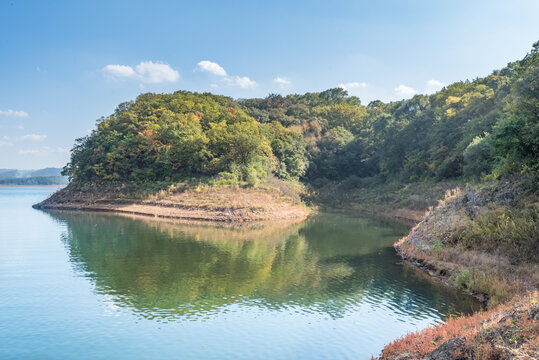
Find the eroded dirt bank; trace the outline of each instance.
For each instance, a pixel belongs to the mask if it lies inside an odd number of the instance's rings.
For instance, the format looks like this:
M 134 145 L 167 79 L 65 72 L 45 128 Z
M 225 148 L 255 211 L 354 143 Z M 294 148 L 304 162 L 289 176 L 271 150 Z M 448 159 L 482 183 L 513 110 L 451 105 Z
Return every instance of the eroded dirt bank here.
M 302 219 L 309 215 L 309 210 L 298 201 L 287 196 L 277 189 L 263 189 L 243 188 L 236 186 L 216 186 L 198 187 L 191 189 L 170 189 L 157 191 L 149 194 L 142 194 L 127 189 L 98 186 L 83 189 L 69 185 L 42 202 L 34 205 L 34 208 L 43 209 L 96 211 L 111 212 L 127 214 L 143 215 L 161 218 L 221 222 L 236 222 L 269 220 Z

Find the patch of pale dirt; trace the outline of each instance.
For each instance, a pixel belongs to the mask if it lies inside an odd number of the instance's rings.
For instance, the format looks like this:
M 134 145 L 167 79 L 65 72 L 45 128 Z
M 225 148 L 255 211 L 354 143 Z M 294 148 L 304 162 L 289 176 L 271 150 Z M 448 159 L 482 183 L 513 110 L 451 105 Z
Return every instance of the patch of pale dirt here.
M 200 190 L 190 190 L 178 193 L 153 195 L 143 199 L 126 201 L 117 199 L 116 194 L 100 194 L 98 190 L 91 193 L 72 192 L 68 189 L 63 189 L 41 203 L 35 205 L 34 208 L 66 210 L 100 211 L 149 216 L 161 218 L 208 221 L 231 222 L 295 219 L 302 219 L 308 216 L 307 208 L 281 197 L 275 192 L 266 191 L 259 189 L 245 189 L 237 187 L 222 187 L 220 188 L 207 188 Z

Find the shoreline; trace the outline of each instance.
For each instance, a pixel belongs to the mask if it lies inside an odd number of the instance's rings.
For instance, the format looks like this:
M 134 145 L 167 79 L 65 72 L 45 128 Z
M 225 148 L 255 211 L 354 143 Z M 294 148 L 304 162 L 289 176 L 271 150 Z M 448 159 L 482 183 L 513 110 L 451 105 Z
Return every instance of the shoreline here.
M 95 204 L 63 203 L 50 203 L 45 205 L 37 204 L 31 206 L 35 209 L 52 210 L 76 211 L 97 212 L 139 216 L 147 218 L 153 218 L 183 221 L 196 221 L 209 223 L 213 222 L 218 223 L 240 223 L 302 219 L 307 218 L 310 213 L 304 209 L 299 207 L 285 210 L 280 212 L 278 216 L 272 216 L 259 213 L 242 210 L 231 210 L 213 211 L 209 210 L 193 209 L 171 206 L 138 203 L 118 204 L 111 203 Z
M 218 223 L 229 222 L 247 222 L 281 220 L 298 219 L 305 219 L 312 211 L 298 200 L 285 196 L 279 191 L 274 189 L 265 189 L 245 188 L 229 186 L 210 186 L 193 188 L 144 191 L 139 189 L 131 189 L 124 186 L 92 186 L 88 188 L 81 188 L 72 185 L 68 185 L 41 202 L 32 206 L 35 209 L 65 210 L 76 211 L 92 211 L 136 215 L 148 217 L 178 220 L 214 222 Z
M 350 215 L 364 216 L 388 220 L 400 223 L 412 227 L 418 224 L 426 216 L 426 210 L 424 211 L 408 209 L 404 208 L 394 209 L 377 205 L 373 205 L 370 210 L 362 209 L 354 209 L 338 207 L 337 208 L 327 207 L 322 207 L 320 211 L 327 212 L 340 213 Z
M 488 213 L 495 211 L 496 206 L 507 205 L 506 198 L 513 198 L 507 194 L 519 193 L 506 184 L 494 186 L 487 184 L 478 189 L 469 189 L 463 194 L 459 189 L 451 193 L 435 208 L 425 214 L 424 218 L 393 246 L 398 256 L 404 261 L 428 276 L 441 282 L 444 286 L 463 291 L 479 300 L 485 308 L 470 315 L 449 319 L 441 324 L 425 328 L 397 339 L 385 346 L 377 359 L 387 360 L 438 359 L 499 359 L 514 358 L 515 354 L 525 355 L 524 359 L 537 358 L 529 355 L 539 353 L 539 278 L 537 263 L 513 263 L 508 257 L 493 251 L 459 247 L 452 236 L 457 236 L 459 228 L 470 229 L 479 212 Z

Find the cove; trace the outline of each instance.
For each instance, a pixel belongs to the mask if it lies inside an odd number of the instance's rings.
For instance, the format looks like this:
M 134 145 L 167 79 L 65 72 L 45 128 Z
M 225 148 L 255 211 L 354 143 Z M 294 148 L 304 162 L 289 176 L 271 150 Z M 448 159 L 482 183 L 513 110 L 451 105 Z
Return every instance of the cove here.
M 0 359 L 32 358 L 133 359 L 173 358 L 192 359 L 343 359 L 352 358 L 367 359 L 379 353 L 385 344 L 407 333 L 442 321 L 450 315 L 469 314 L 480 307 L 474 299 L 441 286 L 398 259 L 391 245 L 410 230 L 401 224 L 337 214 L 322 213 L 301 222 L 249 224 L 242 226 L 187 225 L 172 222 L 97 213 L 33 210 L 30 205 L 47 197 L 53 190 L 49 188 L 0 188 L 0 289 Z

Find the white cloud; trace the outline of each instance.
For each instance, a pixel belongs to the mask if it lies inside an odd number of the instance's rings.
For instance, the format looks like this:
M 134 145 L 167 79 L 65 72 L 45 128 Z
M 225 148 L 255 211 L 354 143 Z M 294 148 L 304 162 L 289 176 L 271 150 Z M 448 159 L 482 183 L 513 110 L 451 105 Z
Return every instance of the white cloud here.
M 18 110 L 14 110 L 8 109 L 10 110 L 4 111 L 0 110 L 0 116 L 10 116 L 24 118 L 30 116 L 24 111 Z
M 255 81 L 250 79 L 249 77 L 245 76 L 244 77 L 236 76 L 234 79 L 235 83 L 241 87 L 244 88 L 248 88 L 257 86 Z
M 21 124 L 20 123 L 17 127 L 17 129 L 22 130 L 24 130 L 25 129 L 23 125 Z
M 48 135 L 29 134 L 25 135 L 24 135 L 18 138 L 17 139 L 17 140 L 22 141 L 27 140 L 36 141 L 40 141 L 44 140 L 47 136 Z
M 210 83 L 210 87 L 214 89 L 218 89 L 219 87 L 219 85 L 217 84 L 212 83 L 211 85 Z
M 135 79 L 143 83 L 153 83 L 174 82 L 180 79 L 180 75 L 178 71 L 172 68 L 170 65 L 157 62 L 155 63 L 151 61 L 140 62 L 135 68 L 127 65 L 115 65 L 117 64 L 106 65 L 102 70 L 105 75 L 114 78 L 126 78 Z
M 22 149 L 17 152 L 22 155 L 41 156 L 48 156 L 54 153 L 69 153 L 69 150 L 61 147 L 53 148 L 46 146 L 45 146 L 40 149 L 32 149 L 28 150 Z
M 179 80 L 180 76 L 179 72 L 170 67 L 169 65 L 160 63 L 154 63 L 151 61 L 145 61 L 147 62 L 142 62 L 136 66 L 136 72 L 141 76 L 145 82 L 153 83 L 172 82 Z
M 208 72 L 215 75 L 222 77 L 222 81 L 231 86 L 238 86 L 242 88 L 251 88 L 257 85 L 256 81 L 252 80 L 246 76 L 228 76 L 224 68 L 218 64 L 207 60 L 202 61 L 198 62 L 195 71 L 199 71 Z M 215 84 L 209 85 L 213 88 L 217 88 L 219 86 Z
M 394 90 L 397 95 L 404 97 L 410 97 L 416 94 L 417 92 L 416 90 L 412 88 L 401 84 L 397 87 Z
M 4 141 L 0 140 L 0 147 L 8 147 L 13 145 L 14 144 L 8 141 Z
M 291 86 L 292 85 L 291 81 L 287 80 L 286 78 L 280 77 L 276 77 L 273 81 L 278 84 L 283 89 L 285 89 Z
M 217 63 L 206 60 L 198 62 L 196 70 L 194 71 L 203 71 L 211 73 L 218 76 L 223 76 L 223 77 L 227 76 L 225 69 L 218 64 Z
M 351 82 L 347 83 L 342 83 L 337 86 L 348 91 L 352 89 L 362 88 L 366 88 L 367 87 L 367 83 L 363 82 Z
M 430 80 L 428 80 L 426 84 L 426 93 L 429 94 L 433 93 L 440 90 L 444 87 L 444 83 L 440 81 L 432 79 Z
M 112 65 L 107 65 L 103 68 L 103 72 L 108 75 L 115 77 L 125 77 L 129 78 L 131 77 L 135 78 L 137 75 L 135 71 L 131 66 L 123 65 L 116 65 L 110 64 Z
M 240 86 L 242 88 L 251 88 L 256 86 L 257 85 L 256 81 L 252 80 L 248 77 L 246 76 L 242 77 L 238 76 L 233 76 L 235 77 L 229 77 L 225 78 L 225 80 L 228 84 Z

